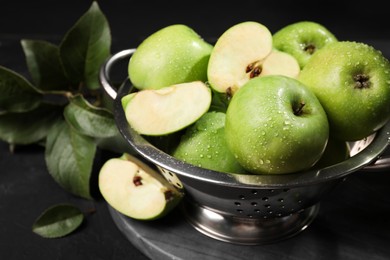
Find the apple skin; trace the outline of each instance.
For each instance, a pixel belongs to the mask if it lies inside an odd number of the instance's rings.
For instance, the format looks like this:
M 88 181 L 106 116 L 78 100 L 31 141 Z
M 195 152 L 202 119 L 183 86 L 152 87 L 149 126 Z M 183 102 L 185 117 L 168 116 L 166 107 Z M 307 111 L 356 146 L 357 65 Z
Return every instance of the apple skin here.
M 233 96 L 226 113 L 225 133 L 228 146 L 240 164 L 248 171 L 255 174 L 283 174 L 296 172 L 310 168 L 320 159 L 325 149 L 329 135 L 329 128 L 326 114 L 316 96 L 304 85 L 294 78 L 278 75 L 270 75 L 252 79 L 246 84 Z
M 202 38 L 191 28 L 182 24 L 175 24 L 163 28 L 150 35 L 138 46 L 129 61 L 128 68 L 129 79 L 136 88 L 141 89 L 157 89 L 168 86 L 181 83 L 199 80 L 205 82 L 207 79 L 207 68 L 208 62 L 213 46 Z
M 327 113 L 330 125 L 330 134 L 336 138 L 345 141 L 356 141 L 365 138 L 379 129 L 388 122 L 390 115 L 390 62 L 383 56 L 381 52 L 364 43 L 349 41 L 340 41 L 328 45 L 313 55 L 310 60 L 302 70 L 298 78 L 302 82 L 310 88 L 316 95 Z
M 100 170 L 98 180 L 99 189 L 103 197 L 107 203 L 119 212 L 129 217 L 140 220 L 153 220 L 161 218 L 165 216 L 170 212 L 181 202 L 183 195 L 158 172 L 132 155 L 124 153 L 121 157 L 115 158 L 111 158 L 105 162 Z
M 286 52 L 290 54 L 296 58 L 299 64 L 301 69 L 303 68 L 314 53 L 330 43 L 338 41 L 335 35 L 330 31 L 326 27 L 319 23 L 311 21 L 301 21 L 292 23 L 280 29 L 273 34 L 273 47 L 279 50 Z
M 175 157 L 188 163 L 201 167 L 221 172 L 238 173 L 247 173 L 238 162 L 228 148 L 225 138 L 225 120 L 226 116 L 225 113 L 212 111 L 205 114 L 193 125 L 187 129 L 185 133 L 181 138 L 180 142 L 172 154 Z

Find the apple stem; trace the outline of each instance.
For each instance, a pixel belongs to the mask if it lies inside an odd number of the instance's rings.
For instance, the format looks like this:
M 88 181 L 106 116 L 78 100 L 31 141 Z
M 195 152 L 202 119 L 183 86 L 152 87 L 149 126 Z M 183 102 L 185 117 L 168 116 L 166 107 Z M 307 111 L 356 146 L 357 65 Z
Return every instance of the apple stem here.
M 173 197 L 173 194 L 171 190 L 166 190 L 168 191 L 164 191 L 166 192 L 164 193 L 166 201 L 168 201 L 172 199 L 173 199 L 174 195 Z
M 298 107 L 297 106 L 294 110 L 294 115 L 298 115 L 297 116 L 301 115 L 303 111 L 303 106 L 304 108 L 305 104 L 303 101 L 300 101 Z
M 304 48 L 304 51 L 310 54 L 313 54 L 315 51 L 315 45 L 311 43 L 307 44 Z

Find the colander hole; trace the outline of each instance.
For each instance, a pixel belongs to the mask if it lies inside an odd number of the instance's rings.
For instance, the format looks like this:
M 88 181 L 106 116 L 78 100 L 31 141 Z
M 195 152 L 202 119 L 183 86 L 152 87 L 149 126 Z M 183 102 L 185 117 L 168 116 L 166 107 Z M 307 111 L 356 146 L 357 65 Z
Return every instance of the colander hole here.
M 270 199 L 267 197 L 263 197 L 262 200 L 264 201 L 268 201 Z
M 235 202 L 236 207 L 237 206 L 241 206 L 241 203 L 239 202 Z
M 274 189 L 270 189 L 269 192 L 273 193 L 275 190 Z
M 182 184 L 177 182 L 176 185 L 177 187 L 182 188 L 183 188 Z
M 259 209 L 255 209 L 254 212 L 256 213 L 260 213 L 260 210 Z
M 298 200 L 298 203 L 302 203 L 302 201 L 300 200 Z
M 244 201 L 245 197 L 244 195 L 240 195 L 239 197 L 242 201 L 243 199 Z
M 242 213 L 244 211 L 240 209 L 237 209 L 237 211 L 238 213 Z
M 272 210 L 268 210 L 267 213 L 271 215 L 273 212 Z
M 246 215 L 248 216 L 246 217 L 253 218 L 253 216 L 249 214 L 250 215 Z
M 251 205 L 253 206 L 257 206 L 257 202 L 252 202 Z
M 288 192 L 290 190 L 288 189 L 283 189 L 284 192 Z
M 257 194 L 257 190 L 252 190 L 252 194 L 256 195 Z
M 172 172 L 168 171 L 168 174 L 173 177 L 174 176 Z
M 283 201 L 284 203 L 284 199 L 282 198 L 278 199 L 278 201 L 282 203 Z
M 285 205 L 281 205 L 280 208 L 284 209 L 285 207 Z
M 271 205 L 269 204 L 265 204 L 264 207 L 269 208 L 271 208 Z
M 283 214 L 279 213 L 278 212 L 277 217 L 281 217 L 282 215 Z

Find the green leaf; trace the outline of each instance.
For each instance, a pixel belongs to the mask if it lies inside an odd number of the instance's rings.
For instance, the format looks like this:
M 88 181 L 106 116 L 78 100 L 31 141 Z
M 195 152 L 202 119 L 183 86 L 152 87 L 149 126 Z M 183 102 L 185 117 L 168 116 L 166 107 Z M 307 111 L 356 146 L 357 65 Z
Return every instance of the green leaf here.
M 111 40 L 111 35 L 109 25 L 107 20 L 103 13 L 101 12 L 97 2 L 94 1 L 89 9 L 66 34 L 60 45 L 60 56 L 66 73 L 69 79 L 74 83 L 84 82 L 87 88 L 92 89 L 96 89 L 100 88 L 98 77 L 99 70 L 103 62 L 107 59 L 110 54 Z
M 19 74 L 11 70 L 1 66 L 0 67 L 0 114 L 4 114 L 10 112 L 23 112 L 30 111 L 38 107 L 41 102 L 42 98 L 42 94 L 38 92 L 32 84 Z
M 70 102 L 64 111 L 64 115 L 67 122 L 71 125 L 73 129 L 82 134 L 93 137 L 102 138 L 107 137 L 111 137 L 117 134 L 118 132 L 112 113 L 106 109 L 97 107 L 92 105 L 81 95 L 78 95 L 70 99 Z
M 88 199 L 92 199 L 90 192 L 90 178 L 94 159 L 96 151 L 96 145 L 93 138 L 80 134 L 70 128 L 70 126 L 63 120 L 55 124 L 49 131 L 46 142 L 45 155 L 46 164 L 49 172 L 56 182 L 66 190 L 75 195 Z
M 62 116 L 63 107 L 47 104 L 42 103 L 41 105 L 33 110 L 27 112 L 21 113 L 8 113 L 0 116 L 0 139 L 5 141 L 11 144 L 31 144 L 39 141 L 43 139 L 47 136 L 48 131 L 53 124 Z
M 31 77 L 37 88 L 45 91 L 60 90 L 69 90 L 69 82 L 65 75 L 60 60 L 59 47 L 51 43 L 45 41 L 35 40 L 29 40 L 25 39 L 20 41 L 26 58 L 26 61 Z
M 43 212 L 35 221 L 33 224 L 32 229 L 33 232 L 45 238 L 56 238 L 63 237 L 71 233 L 77 229 L 82 223 L 84 219 L 83 213 L 76 207 L 72 205 L 66 204 L 59 204 L 50 207 Z

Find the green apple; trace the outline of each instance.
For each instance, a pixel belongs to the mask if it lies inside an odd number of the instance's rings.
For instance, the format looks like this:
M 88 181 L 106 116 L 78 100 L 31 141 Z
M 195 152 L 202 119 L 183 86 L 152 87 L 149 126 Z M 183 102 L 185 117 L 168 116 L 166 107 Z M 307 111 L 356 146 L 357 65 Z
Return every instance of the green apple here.
M 171 85 L 199 80 L 205 82 L 207 79 L 207 68 L 208 62 L 213 46 L 202 38 L 191 28 L 182 24 L 175 24 L 163 28 L 152 34 L 141 42 L 130 59 L 128 65 L 128 69 L 129 79 L 136 88 L 141 89 L 157 89 Z
M 373 133 L 383 126 L 390 119 L 390 64 L 387 58 L 384 57 L 380 51 L 364 43 L 348 41 L 340 41 L 328 45 L 313 55 L 301 72 L 298 78 L 301 82 L 308 86 L 316 95 L 325 109 L 329 119 L 331 135 L 341 140 L 348 141 L 354 141 L 362 139 Z
M 205 114 L 193 125 L 187 129 L 185 133 L 181 138 L 180 142 L 172 154 L 175 157 L 188 163 L 201 167 L 221 172 L 240 173 L 244 173 L 246 172 L 238 162 L 228 148 L 225 139 L 225 120 L 226 116 L 225 113 L 212 111 Z
M 255 174 L 283 174 L 296 172 L 310 168 L 320 159 L 325 149 L 329 135 L 329 127 L 326 114 L 319 101 L 312 91 L 296 79 L 280 75 L 268 75 L 250 80 L 233 96 L 226 113 L 225 133 L 228 146 L 240 164 L 248 171 Z
M 261 69 L 261 65 L 263 61 L 272 51 L 272 35 L 268 28 L 262 24 L 252 21 L 246 21 L 234 25 L 227 29 L 217 40 L 211 53 L 208 65 L 207 73 L 210 86 L 218 92 L 225 93 L 223 92 L 234 93 L 250 79 L 259 76 Z
M 98 180 L 99 189 L 103 197 L 107 203 L 119 212 L 129 217 L 140 220 L 152 220 L 160 218 L 172 211 L 180 202 L 183 196 L 176 188 L 157 171 L 135 157 L 125 153 L 120 157 L 116 158 L 112 158 L 106 161 L 100 170 Z
M 261 72 L 259 76 L 272 75 L 282 75 L 297 78 L 300 72 L 300 66 L 296 58 L 290 54 L 285 52 L 280 51 L 273 49 L 269 55 L 265 58 L 263 63 L 261 67 Z
M 285 26 L 280 29 L 273 34 L 273 46 L 277 49 L 288 53 L 294 56 L 297 60 L 299 64 L 301 69 L 303 68 L 314 53 L 328 44 L 337 41 L 336 36 L 323 25 L 319 23 L 311 21 L 301 21 L 292 23 Z
M 174 85 L 156 90 L 150 89 L 146 89 L 126 95 L 122 99 L 122 105 L 124 109 L 126 118 L 131 127 L 140 134 L 145 135 L 151 135 L 156 136 L 170 134 L 183 129 L 198 120 L 203 114 L 207 112 L 210 106 L 212 97 L 210 88 L 203 81 L 193 81 L 195 82 L 183 83 Z
M 350 149 L 348 143 L 331 137 L 329 137 L 325 150 L 319 161 L 313 166 L 317 169 L 319 169 L 333 165 L 344 161 L 350 157 Z

